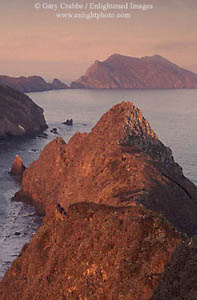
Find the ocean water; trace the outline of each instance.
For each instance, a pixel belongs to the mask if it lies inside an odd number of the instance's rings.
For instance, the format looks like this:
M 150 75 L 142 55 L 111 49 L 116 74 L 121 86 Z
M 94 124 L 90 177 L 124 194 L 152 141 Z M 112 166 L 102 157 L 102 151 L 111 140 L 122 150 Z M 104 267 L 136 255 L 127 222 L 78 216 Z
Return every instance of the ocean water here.
M 0 278 L 1 278 L 13 260 L 20 252 L 23 245 L 30 240 L 40 224 L 41 220 L 38 216 L 34 215 L 35 211 L 32 207 L 11 201 L 11 198 L 19 188 L 19 184 L 16 180 L 8 174 L 9 169 L 16 154 L 19 154 L 23 159 L 25 165 L 27 166 L 34 160 L 38 158 L 40 153 L 44 146 L 56 137 L 61 135 L 67 142 L 76 131 L 85 132 L 89 132 L 104 113 L 115 104 L 125 101 L 131 101 L 142 110 L 144 116 L 148 121 L 163 143 L 171 148 L 176 161 L 183 167 L 183 171 L 185 175 L 197 184 L 197 116 L 197 90 L 71 90 L 66 90 L 52 91 L 37 93 L 30 93 L 29 96 L 39 105 L 43 107 L 46 120 L 49 126 L 46 132 L 48 134 L 47 138 L 40 137 L 22 140 L 13 139 L 8 141 L 0 141 L 0 250 Z M 61 123 L 71 117 L 75 123 L 71 128 Z M 59 134 L 54 134 L 49 131 L 56 127 Z

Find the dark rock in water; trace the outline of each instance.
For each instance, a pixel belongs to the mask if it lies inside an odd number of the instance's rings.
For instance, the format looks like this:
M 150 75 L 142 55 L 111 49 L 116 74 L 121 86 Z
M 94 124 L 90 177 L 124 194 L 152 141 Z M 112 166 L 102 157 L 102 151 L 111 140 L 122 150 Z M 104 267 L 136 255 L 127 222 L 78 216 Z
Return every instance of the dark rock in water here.
M 68 119 L 64 122 L 63 123 L 63 124 L 69 126 L 73 126 L 73 120 L 72 119 Z
M 16 236 L 20 236 L 22 234 L 20 232 L 16 232 L 14 233 Z
M 54 129 L 50 130 L 51 133 L 58 134 L 58 132 L 57 128 L 52 128 Z
M 22 93 L 11 88 L 7 87 L 0 86 L 0 137 L 4 137 L 4 138 L 8 137 L 19 136 L 33 136 L 37 135 L 46 129 L 47 125 L 45 121 L 43 113 L 43 109 L 37 105 L 26 95 L 22 94 Z
M 16 155 L 13 163 L 11 169 L 10 174 L 12 175 L 16 175 L 21 176 L 26 168 L 25 167 L 23 163 L 22 158 L 18 155 Z

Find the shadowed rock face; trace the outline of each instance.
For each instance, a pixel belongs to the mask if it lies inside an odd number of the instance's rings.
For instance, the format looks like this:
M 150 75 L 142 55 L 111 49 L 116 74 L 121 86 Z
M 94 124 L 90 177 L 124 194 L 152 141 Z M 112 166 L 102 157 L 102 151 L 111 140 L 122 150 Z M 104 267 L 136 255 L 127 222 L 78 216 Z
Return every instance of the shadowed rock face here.
M 197 272 L 197 238 L 195 235 L 192 239 L 180 245 L 173 254 L 172 258 L 169 264 L 166 265 L 165 270 L 160 279 L 158 286 L 155 290 L 150 300 L 164 300 L 168 299 L 179 300 L 193 300 L 197 299 L 197 288 L 196 284 Z
M 197 88 L 197 75 L 178 66 L 164 58 L 158 55 L 155 55 L 151 57 L 146 57 L 138 58 L 114 54 L 104 61 L 103 62 L 97 61 L 88 69 L 84 76 L 82 76 L 76 81 L 71 84 L 72 88 L 132 88 L 138 89 L 149 88 Z
M 76 133 L 66 145 L 62 138 L 57 138 L 45 147 L 37 161 L 33 162 L 24 173 L 21 189 L 14 197 L 18 200 L 27 200 L 35 204 L 41 212 L 49 211 L 57 202 L 65 209 L 74 202 L 87 202 L 101 203 L 118 207 L 142 204 L 147 208 L 162 214 L 180 230 L 189 234 L 194 234 L 197 230 L 197 187 L 183 176 L 180 166 L 175 163 L 170 149 L 162 144 L 154 133 L 149 124 L 143 117 L 141 111 L 128 101 L 115 106 L 104 115 L 89 134 Z
M 46 82 L 43 78 L 39 76 L 19 77 L 17 78 L 8 76 L 0 75 L 0 84 L 6 86 L 8 86 L 17 90 L 24 93 L 33 92 L 37 92 L 50 90 L 57 89 L 65 89 L 69 87 L 58 79 L 54 79 L 52 83 L 50 83 Z
M 0 86 L 0 137 L 21 136 L 28 136 L 35 135 L 39 133 L 47 128 L 43 113 L 43 109 L 38 106 L 27 96 L 18 91 L 11 88 L 7 87 Z
M 97 299 L 101 300 L 116 299 L 148 300 L 156 287 L 160 276 L 169 260 L 175 247 L 181 243 L 182 238 L 179 233 L 167 223 L 165 219 L 150 212 L 139 206 L 124 208 L 116 208 L 90 203 L 78 203 L 70 206 L 65 217 L 56 209 L 50 217 L 44 220 L 44 224 L 38 231 L 29 245 L 25 246 L 19 258 L 15 261 L 0 283 L 0 300 L 19 300 L 38 299 L 42 300 L 83 299 Z

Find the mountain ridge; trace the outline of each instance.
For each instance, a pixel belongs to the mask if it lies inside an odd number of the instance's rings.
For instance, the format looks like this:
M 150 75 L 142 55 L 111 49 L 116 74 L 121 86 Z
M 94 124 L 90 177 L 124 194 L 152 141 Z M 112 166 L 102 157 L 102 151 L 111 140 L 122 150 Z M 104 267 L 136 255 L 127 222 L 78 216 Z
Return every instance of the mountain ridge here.
M 59 80 L 55 78 L 51 83 L 46 82 L 41 76 L 33 75 L 34 76 L 24 77 L 25 76 L 17 77 L 13 77 L 5 75 L 0 75 L 0 84 L 6 86 L 8 86 L 17 90 L 24 93 L 45 91 L 57 89 L 67 89 L 68 87 L 67 85 L 63 83 Z
M 71 88 L 104 88 L 108 89 L 119 88 L 133 88 L 137 89 L 152 88 L 197 88 L 197 74 L 180 67 L 174 63 L 159 55 L 145 56 L 141 58 L 126 56 L 119 54 L 113 54 L 103 61 L 96 60 L 78 80 L 71 83 Z

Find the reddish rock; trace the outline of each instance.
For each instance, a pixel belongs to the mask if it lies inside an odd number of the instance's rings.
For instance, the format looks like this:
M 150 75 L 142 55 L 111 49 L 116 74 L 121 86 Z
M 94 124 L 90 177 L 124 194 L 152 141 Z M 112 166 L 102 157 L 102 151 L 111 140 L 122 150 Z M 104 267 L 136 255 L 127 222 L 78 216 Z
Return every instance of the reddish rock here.
M 114 54 L 102 62 L 97 60 L 87 71 L 84 76 L 82 76 L 76 81 L 71 84 L 71 88 L 105 88 L 109 89 L 118 88 L 126 88 L 128 89 L 133 88 L 137 89 L 150 88 L 160 88 L 164 89 L 175 88 L 197 88 L 197 74 L 193 73 L 178 66 L 164 58 L 158 55 L 156 55 L 149 57 L 148 56 L 140 58 L 126 56 L 118 54 Z
M 175 163 L 170 149 L 164 146 L 150 127 L 149 123 L 144 119 L 140 110 L 130 103 L 122 103 L 115 106 L 104 115 L 89 134 L 75 134 L 67 144 L 59 137 L 45 147 L 37 161 L 33 162 L 29 168 L 25 171 L 20 192 L 16 194 L 15 199 L 28 201 L 36 205 L 40 212 L 47 212 L 41 227 L 28 245 L 25 245 L 19 257 L 14 262 L 0 283 L 0 300 L 21 300 L 38 299 L 42 300 L 85 299 L 93 299 L 104 300 L 112 299 L 137 300 L 147 300 L 158 295 L 166 295 L 166 287 L 162 288 L 161 278 L 165 278 L 165 272 L 176 254 L 188 241 L 187 235 L 179 233 L 176 228 L 191 235 L 196 232 L 197 224 L 197 191 L 196 186 L 183 176 L 180 166 Z M 194 238 L 188 245 L 190 251 L 196 251 L 196 242 Z M 156 299 L 176 299 L 170 291 L 169 297 Z M 170 278 L 169 287 L 175 288 Z M 181 265 L 185 261 L 182 256 Z M 161 288 L 161 294 L 157 294 Z M 178 266 L 176 270 L 181 271 Z
M 197 230 L 197 189 L 195 185 L 183 176 L 180 166 L 174 162 L 171 150 L 160 142 L 148 123 L 143 117 L 142 112 L 128 101 L 115 106 L 104 115 L 89 134 L 76 133 L 66 145 L 62 138 L 57 138 L 45 147 L 38 160 L 33 162 L 24 174 L 20 193 L 16 194 L 15 199 L 21 200 L 25 197 L 31 200 L 37 206 L 45 211 L 58 203 L 66 209 L 72 203 L 86 201 L 116 206 L 130 206 L 136 203 L 141 203 L 147 208 L 162 214 L 180 230 L 193 235 Z
M 38 299 L 42 300 L 83 299 L 91 299 L 106 300 L 111 299 L 148 300 L 157 286 L 158 281 L 176 246 L 180 244 L 183 239 L 179 233 L 162 217 L 152 213 L 140 206 L 136 206 L 125 208 L 116 208 L 90 203 L 79 203 L 71 206 L 67 211 L 67 216 L 63 215 L 56 209 L 50 218 L 45 219 L 44 223 L 32 240 L 29 245 L 25 246 L 19 258 L 15 261 L 0 283 L 0 300 L 21 300 Z
M 22 158 L 18 155 L 16 155 L 11 168 L 10 174 L 13 175 L 22 175 L 25 169 L 25 167 L 23 163 Z

